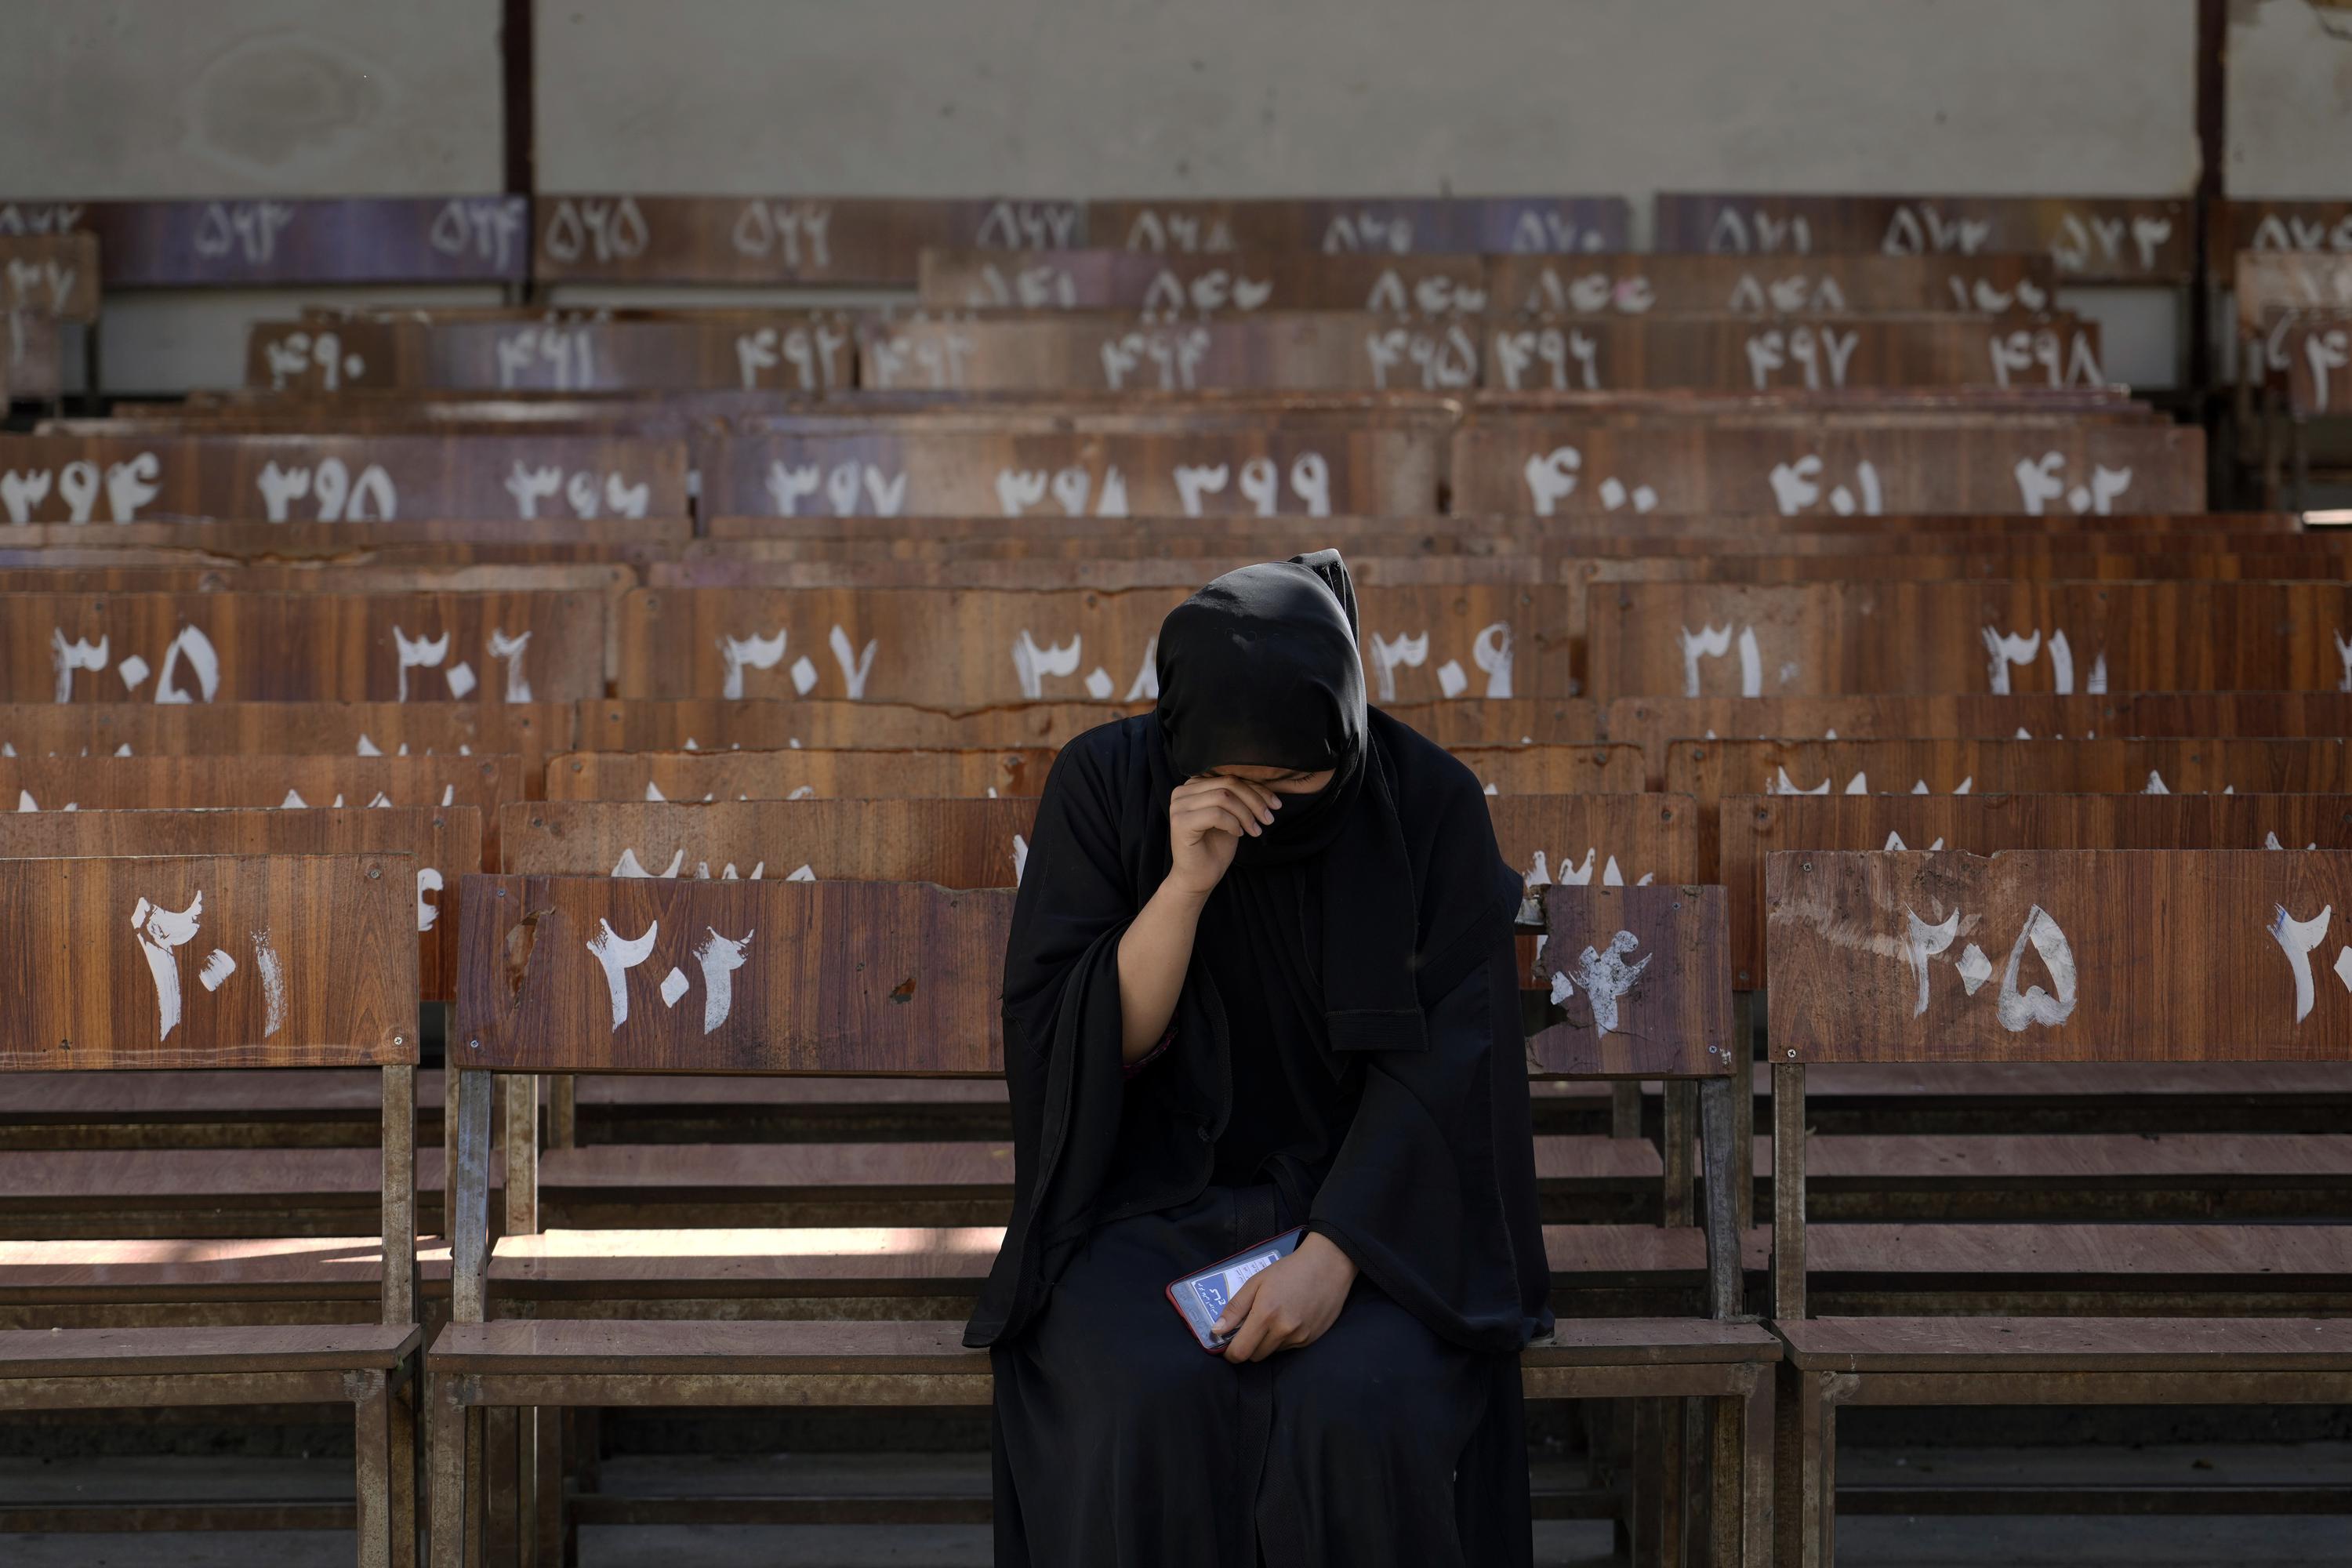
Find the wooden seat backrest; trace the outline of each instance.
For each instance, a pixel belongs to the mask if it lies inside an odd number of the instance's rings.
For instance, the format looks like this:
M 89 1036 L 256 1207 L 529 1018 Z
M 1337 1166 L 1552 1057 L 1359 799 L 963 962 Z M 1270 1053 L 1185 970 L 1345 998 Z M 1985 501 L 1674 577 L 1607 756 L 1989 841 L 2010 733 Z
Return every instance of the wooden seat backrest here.
M 131 755 L 512 755 L 521 759 L 525 785 L 535 787 L 548 754 L 572 747 L 575 707 L 556 701 L 515 704 L 470 701 L 350 702 L 223 702 L 206 704 L 106 703 L 0 703 L 0 742 L 17 758 Z
M 2352 1061 L 2352 951 L 2338 912 L 2352 909 L 2352 852 L 2297 851 L 2013 850 L 1995 855 L 1782 851 L 1766 857 L 1766 963 L 1773 977 L 1769 1005 L 1775 1116 L 1774 1313 L 1785 1321 L 1804 1318 L 1804 1068 L 1821 1062 L 2105 1061 Z
M 0 858 L 0 978 L 12 1003 L 0 1012 L 0 1071 L 379 1067 L 383 1084 L 383 1321 L 415 1322 L 414 1146 L 418 980 L 415 863 L 404 853 L 356 855 L 139 855 L 127 858 Z
M 2036 692 L 2005 695 L 1801 697 L 1623 697 L 1608 704 L 1605 731 L 1612 741 L 1638 743 L 1662 770 L 1669 741 L 1770 738 L 1855 740 L 1934 738 L 2120 738 L 2140 736 L 2296 736 L 2352 734 L 2352 694 L 2327 692 L 2126 693 L 2060 696 Z
M 463 876 L 482 869 L 484 832 L 496 824 L 481 806 L 470 805 L 331 809 L 118 809 L 0 813 L 0 858 L 230 856 L 246 857 L 403 855 L 413 865 L 415 895 L 412 929 L 417 933 L 419 995 L 428 1002 L 455 1000 L 459 920 L 455 890 Z
M 2005 850 L 2352 849 L 2352 794 L 2252 795 L 2242 793 L 2162 795 L 2036 794 L 1949 795 L 1727 796 L 1719 812 L 1720 877 L 1729 894 L 1731 964 L 1737 989 L 1764 988 L 1770 981 L 1765 966 L 1766 857 L 1781 850 L 1942 850 L 1984 856 Z
M 97 321 L 100 289 L 100 256 L 96 237 L 85 233 L 71 232 L 59 234 L 15 234 L 0 236 L 0 318 L 16 311 L 56 321 L 87 323 Z
M 1035 702 L 958 713 L 884 701 L 689 699 L 594 701 L 579 704 L 576 721 L 580 749 L 602 752 L 858 748 L 951 750 L 1057 746 L 1087 730 L 1123 716 L 1129 710 L 1103 703 Z
M 1610 699 L 1633 696 L 1916 694 L 2116 689 L 2152 691 L 2341 690 L 2352 661 L 2352 589 L 2337 582 L 2081 584 L 2011 582 L 1757 587 L 1679 584 L 1622 584 L 1596 595 L 1589 611 L 1590 668 L 1594 694 Z
M 943 750 L 808 750 L 618 753 L 576 752 L 551 758 L 546 775 L 546 794 L 551 800 L 712 801 L 869 798 L 983 797 L 991 795 L 1033 796 L 1041 793 L 1055 753 L 1048 748 Z
M 0 701 L 392 701 L 451 700 L 573 702 L 603 694 L 604 602 L 601 594 L 223 594 L 0 595 Z
M 1072 433 L 1001 428 L 929 429 L 914 424 L 875 421 L 840 431 L 741 435 L 715 442 L 698 455 L 703 516 L 786 517 L 817 512 L 860 516 L 1015 516 L 1029 513 L 1171 516 L 1209 513 L 1426 515 L 1440 510 L 1446 460 L 1444 431 L 1425 421 L 1388 420 L 1307 426 L 1270 420 L 1255 430 Z
M 2178 199 L 2066 196 L 2015 197 L 1972 195 L 1843 195 L 1662 193 L 1654 201 L 1654 247 L 1661 252 L 1736 254 L 1780 260 L 1833 254 L 1987 253 L 2046 256 L 2065 282 L 2186 284 L 2197 266 L 2197 226 L 2189 203 Z
M 621 698 L 640 700 L 853 695 L 935 708 L 969 709 L 1028 700 L 1138 701 L 1157 694 L 1151 648 L 1162 619 L 1188 593 L 1176 587 L 1114 593 L 930 590 L 639 589 L 623 600 L 618 641 Z M 1570 694 L 1568 638 L 1554 622 L 1567 608 L 1566 596 L 1502 584 L 1428 588 L 1365 588 L 1360 595 L 1368 692 L 1374 703 L 1470 695 L 1563 697 Z
M 550 321 L 541 317 L 434 319 L 424 315 L 256 322 L 247 334 L 246 384 L 275 392 L 334 395 L 355 389 L 495 391 L 538 390 L 566 394 L 731 388 L 800 394 L 844 391 L 857 384 L 854 327 L 844 311 L 780 310 L 762 312 L 713 312 L 661 319 Z
M 1761 263 L 1740 258 L 1636 253 L 1335 254 L 1285 250 L 1171 253 L 1114 249 L 1005 251 L 929 248 L 920 257 L 918 300 L 929 310 L 1001 309 L 1116 310 L 1190 316 L 1258 310 L 1481 311 L 1565 315 L 1848 312 L 2035 310 L 2049 306 L 2055 273 L 2046 258 L 2009 256 L 1781 258 Z
M 1034 816 L 1034 797 L 754 800 L 687 804 L 578 799 L 512 804 L 501 813 L 499 870 L 532 876 L 632 875 L 696 879 L 733 875 L 747 879 L 927 882 L 960 889 L 1014 886 Z
M 0 439 L 0 509 L 7 522 L 131 521 L 192 518 L 337 521 L 398 518 L 675 517 L 688 512 L 685 447 L 677 442 L 565 435 L 499 436 L 352 435 L 179 435 L 110 436 L 4 436 Z
M 1797 425 L 1713 421 L 1623 426 L 1591 419 L 1479 418 L 1465 424 L 1454 440 L 1453 510 L 1465 513 L 1778 512 L 1786 515 L 1927 512 L 2038 514 L 2065 511 L 2162 512 L 2204 510 L 2206 458 L 2200 431 L 2168 426 L 2017 420 L 1864 426 L 1817 421 Z
M 1668 744 L 1663 777 L 1667 789 L 1694 796 L 1700 809 L 1704 867 L 1713 879 L 1718 873 L 1717 814 L 1726 797 L 1753 795 L 1941 795 L 2329 794 L 2352 791 L 2352 752 L 2342 739 L 2168 738 L 2164 739 L 2031 740 L 1945 739 L 1810 742 L 1675 742 Z

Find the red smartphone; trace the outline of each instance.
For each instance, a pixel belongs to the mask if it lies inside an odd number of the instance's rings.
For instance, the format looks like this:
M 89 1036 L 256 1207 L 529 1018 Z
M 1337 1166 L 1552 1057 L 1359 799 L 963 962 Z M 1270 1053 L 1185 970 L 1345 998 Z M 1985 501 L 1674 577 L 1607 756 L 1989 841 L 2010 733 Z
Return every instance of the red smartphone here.
M 1232 1337 L 1213 1334 L 1212 1327 L 1248 1279 L 1295 1251 L 1305 1235 L 1303 1226 L 1268 1239 L 1197 1272 L 1181 1277 L 1166 1287 L 1167 1297 L 1205 1352 L 1221 1354 Z

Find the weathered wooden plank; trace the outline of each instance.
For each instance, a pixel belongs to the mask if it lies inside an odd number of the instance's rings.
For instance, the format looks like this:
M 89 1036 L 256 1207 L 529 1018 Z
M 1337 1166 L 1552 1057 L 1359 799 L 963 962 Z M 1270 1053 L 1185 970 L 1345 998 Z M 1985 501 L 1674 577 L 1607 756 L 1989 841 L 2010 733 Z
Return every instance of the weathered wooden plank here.
M 2352 309 L 2352 255 L 2346 252 L 2250 250 L 2236 253 L 2231 280 L 2241 338 L 2259 333 L 2271 311 L 2334 310 Z M 2347 247 L 2352 247 L 2352 228 L 2347 228 Z
M 1339 545 L 1312 520 L 1273 524 L 1266 535 L 1227 554 L 1185 553 L 1163 559 L 1133 552 L 1097 560 L 1074 560 L 1062 556 L 961 559 L 950 572 L 937 560 L 896 560 L 869 554 L 847 559 L 765 560 L 720 552 L 652 564 L 644 574 L 646 586 L 656 588 L 772 588 L 854 590 L 953 587 L 970 590 L 1031 592 L 1076 589 L 1108 593 L 1150 588 L 1192 588 L 1237 567 Z M 1357 592 L 1399 587 L 1513 584 L 1534 588 L 1572 563 L 1546 560 L 1539 542 L 1527 541 L 1525 552 L 1501 553 L 1520 542 L 1496 540 L 1495 551 L 1421 552 L 1409 540 L 1397 542 L 1409 552 L 1393 556 L 1346 552 Z
M 521 563 L 405 562 L 397 563 L 257 563 L 223 565 L 142 563 L 126 552 L 99 552 L 117 558 L 91 563 L 68 563 L 66 551 L 29 565 L 0 564 L 0 595 L 30 593 L 108 594 L 272 593 L 284 594 L 397 594 L 595 592 L 614 598 L 639 584 L 638 574 L 627 567 L 602 562 Z
M 1713 879 L 1717 860 L 1717 811 L 1723 798 L 1749 795 L 1946 795 L 2326 794 L 2352 792 L 2352 755 L 2343 739 L 2166 738 L 2032 741 L 1959 738 L 1825 742 L 1750 741 L 1673 742 L 1666 748 L 1661 779 L 1667 790 L 1693 795 L 1701 813 L 1702 864 Z
M 631 875 L 688 879 L 723 878 L 730 869 L 747 879 L 807 874 L 818 880 L 908 880 L 956 888 L 1010 887 L 1018 879 L 1035 809 L 1034 798 L 756 800 L 695 804 L 564 800 L 512 805 L 500 814 L 501 870 L 533 876 Z
M 1639 748 L 1622 745 L 1560 745 L 1538 743 L 1514 746 L 1460 746 L 1450 748 L 1453 755 L 1471 769 L 1487 791 L 1503 795 L 1632 795 L 1643 792 L 1647 768 Z
M 1026 700 L 1148 700 L 1158 689 L 1150 649 L 1161 621 L 1190 589 L 1039 593 L 936 589 L 812 590 L 639 590 L 624 599 L 618 641 L 622 699 L 666 699 L 857 695 L 927 707 L 967 709 Z M 1376 703 L 1471 696 L 1567 696 L 1570 690 L 1565 597 L 1499 584 L 1429 588 L 1367 587 L 1359 595 L 1369 693 Z
M 667 518 L 413 520 L 404 521 L 283 522 L 151 521 L 110 524 L 101 528 L 67 523 L 17 524 L 0 536 L 0 557 L 18 565 L 40 564 L 27 556 L 47 552 L 61 563 L 85 563 L 119 553 L 124 560 L 194 561 L 225 565 L 257 558 L 294 562 L 315 560 L 371 563 L 434 563 L 462 561 L 646 561 L 675 553 L 691 539 L 691 520 L 682 515 Z
M 2239 199 L 2217 203 L 2211 250 L 2222 285 L 2235 282 L 2226 269 L 2238 258 L 2249 252 L 2352 252 L 2352 200 L 2308 200 Z
M 1592 587 L 1617 582 L 1690 581 L 1764 585 L 1828 582 L 1841 583 L 2037 580 L 2064 582 L 2236 581 L 2342 580 L 2352 564 L 2352 552 L 2340 548 L 2306 548 L 2300 538 L 2279 536 L 2276 552 L 2234 553 L 2218 548 L 2220 542 L 2179 534 L 2150 534 L 2115 552 L 2077 551 L 2076 539 L 2060 535 L 2039 546 L 1996 540 L 1979 549 L 1965 536 L 1922 537 L 1906 550 L 1891 538 L 1879 542 L 1884 555 L 1841 550 L 1775 555 L 1757 551 L 1714 555 L 1687 552 L 1646 555 L 1622 554 L 1597 560 L 1559 555 L 1547 562 L 1556 578 L 1562 574 Z M 649 570 L 657 580 L 667 568 L 657 564 Z M 998 563 L 971 563 L 975 573 Z
M 1481 332 L 1473 321 L 1323 310 L 1143 322 L 1126 313 L 1062 311 L 870 320 L 858 330 L 861 384 L 878 390 L 1076 393 L 1190 392 L 1218 389 L 1460 391 L 1481 384 Z
M 1784 852 L 1766 858 L 1770 1046 L 1775 1062 L 1964 1060 L 2341 1060 L 2352 1055 L 2352 985 L 2333 970 L 2346 932 L 2331 911 L 2352 909 L 2352 854 L 2335 851 L 2010 851 L 1997 856 Z
M 63 395 L 63 353 L 60 323 L 53 318 L 21 310 L 0 311 L 0 402 L 55 402 Z
M 340 856 L 394 853 L 410 856 L 417 877 L 414 928 L 418 932 L 420 995 L 432 1002 L 455 999 L 458 923 L 455 890 L 461 876 L 483 869 L 484 809 L 469 805 L 359 809 L 97 809 L 0 813 L 0 858 L 228 856 Z
M 547 755 L 572 747 L 574 708 L 562 702 L 217 702 L 210 704 L 125 703 L 0 703 L 0 742 L 20 758 L 128 755 L 513 755 L 521 759 L 526 781 L 533 783 Z
M 447 436 L 397 433 L 361 435 L 0 436 L 0 510 L 10 523 L 160 521 L 192 519 L 384 522 L 401 517 L 504 519 L 680 516 L 687 512 L 685 449 L 677 442 L 581 435 Z
M 1299 428 L 1271 419 L 1255 430 L 1150 433 L 926 428 L 876 422 L 860 428 L 801 434 L 743 435 L 715 443 L 698 457 L 704 513 L 710 516 L 929 516 L 1291 514 L 1432 514 L 1439 510 L 1445 469 L 1445 437 L 1433 426 L 1394 421 Z
M 1155 252 L 1318 251 L 1328 255 L 1615 251 L 1626 248 L 1630 206 L 1620 197 L 1310 198 L 1098 200 L 1088 204 L 1087 230 L 1091 244 Z
M 2338 308 L 2334 310 L 2274 312 L 2261 340 L 2275 363 L 2283 365 L 2289 409 L 2303 417 L 2333 417 L 2352 409 L 2352 310 Z
M 1744 316 L 1538 316 L 1492 320 L 1486 330 L 1483 385 L 1504 391 L 1597 392 L 1619 389 L 1694 388 L 1717 391 L 1817 392 L 1889 387 L 2095 387 L 2105 384 L 2098 326 L 2067 313 L 1998 318 L 1949 314 L 1841 319 L 1811 313 L 1765 321 Z
M 0 237 L 82 232 L 98 237 L 104 285 L 109 288 L 347 285 L 418 282 L 522 282 L 526 275 L 526 197 L 459 195 L 315 199 L 283 198 L 65 202 L 0 199 Z
M 1554 885 L 1600 887 L 1684 884 L 1700 881 L 1698 809 L 1688 797 L 1655 795 L 1545 795 L 1498 793 L 1486 798 L 1498 847 L 1507 862 L 1520 872 L 1530 897 Z
M 25 311 L 58 320 L 87 323 L 97 320 L 100 298 L 100 258 L 96 238 L 86 233 L 12 236 L 0 232 L 0 313 Z
M 1087 227 L 1084 204 L 1064 201 L 915 199 L 771 196 L 658 196 L 614 193 L 541 195 L 538 202 L 532 275 L 541 281 L 714 284 L 787 283 L 908 287 L 917 282 L 919 254 L 928 247 L 1028 248 L 1084 244 Z
M 471 700 L 489 703 L 574 702 L 603 694 L 604 664 L 603 597 L 598 594 L 337 595 L 291 594 L 91 595 L 0 595 L 0 700 L 63 702 L 371 701 Z
M 2122 689 L 2149 691 L 2342 690 L 2352 673 L 2352 590 L 2338 583 L 2187 582 L 2078 584 L 2032 582 L 1825 584 L 1764 587 L 1675 584 L 1618 584 L 1597 593 L 1587 609 L 1591 685 L 1596 696 L 1928 694 Z
M 0 1069 L 413 1065 L 417 1059 L 415 865 L 404 854 L 326 857 L 202 857 L 0 860 L 0 989 L 13 1000 L 0 1014 Z
M 567 320 L 519 315 L 484 319 L 436 319 L 416 315 L 257 322 L 247 333 L 247 386 L 294 394 L 333 394 L 359 390 L 598 393 L 718 389 L 812 393 L 844 390 L 856 384 L 855 335 L 849 316 L 835 310 L 724 311 L 665 319 Z
M 674 700 L 585 701 L 577 709 L 576 730 L 580 750 L 608 752 L 812 749 L 969 750 L 1060 745 L 1087 730 L 1119 718 L 1143 706 L 1041 701 L 955 712 L 889 702 L 844 700 L 692 699 Z
M 2352 849 L 2352 795 L 2015 795 L 1959 797 L 1890 795 L 1807 797 L 1738 795 L 1725 797 L 1720 806 L 1720 879 L 1729 891 L 1731 966 L 1740 989 L 1766 986 L 1764 927 L 1764 857 L 1779 850 L 1949 850 L 1981 855 L 2013 849 Z
M 2148 198 L 1700 195 L 1671 193 L 1655 197 L 1654 247 L 1660 251 L 1745 254 L 2044 254 L 2065 281 L 2186 283 L 2194 272 L 2197 247 L 2194 216 L 2187 201 Z
M 1530 1074 L 1629 1078 L 1721 1076 L 1731 1072 L 1731 992 L 1726 959 L 1724 889 L 1715 887 L 1661 885 L 1628 888 L 1559 886 L 1543 895 L 1547 938 L 1538 969 L 1549 984 L 1555 1017 L 1526 1042 Z
M 2178 794 L 2309 794 L 2352 788 L 2352 755 L 2340 737 L 2321 738 L 2164 738 L 2075 740 L 1926 739 L 1674 742 L 1667 749 L 1664 776 L 1669 790 L 1694 795 L 1704 809 L 1729 795 Z
M 501 800 L 522 796 L 520 761 L 510 755 L 345 756 L 238 754 L 40 757 L 0 758 L 0 791 L 14 796 L 16 810 L 198 810 L 234 807 L 474 806 L 488 818 Z
M 1465 694 L 1465 699 L 1433 701 L 1381 702 L 1381 710 L 1448 749 L 1478 746 L 1540 744 L 1591 744 L 1602 741 L 1598 705 L 1580 698 L 1474 698 Z
M 746 800 L 787 801 L 817 798 L 982 798 L 990 795 L 1031 797 L 1041 793 L 1055 753 L 1045 748 L 982 750 L 835 750 L 795 749 L 714 752 L 572 753 L 550 760 L 545 784 L 551 800 L 622 800 L 694 803 Z
M 1329 254 L 1298 250 L 1169 253 L 1105 248 L 1007 252 L 971 249 L 926 249 L 920 258 L 918 289 L 920 305 L 930 310 L 1122 310 L 1155 319 L 1310 310 L 1441 314 L 1487 309 L 1486 258 L 1473 255 Z
M 1823 256 L 1759 261 L 1738 257 L 1636 253 L 1370 254 L 1283 250 L 1165 252 L 1093 249 L 1063 251 L 931 250 L 922 257 L 918 297 L 928 310 L 1123 310 L 1167 317 L 1280 310 L 1368 310 L 1393 313 L 1500 312 L 1589 316 L 1660 314 L 1876 314 L 1938 310 L 1994 314 L 2047 310 L 2055 286 L 2055 268 L 2045 256 Z
M 1605 731 L 1610 740 L 1638 744 L 1662 766 L 1667 743 L 1674 740 L 1981 738 L 2296 737 L 2352 734 L 2352 694 L 2338 692 L 2252 692 L 2071 695 L 2029 692 L 1999 697 L 1985 695 L 1814 697 L 1649 697 L 1620 699 L 1608 706 Z
M 951 891 L 926 884 L 478 877 L 466 881 L 465 958 L 451 1054 L 467 1066 L 516 1071 L 838 1072 L 964 1075 L 1002 1071 L 997 981 L 1013 905 L 1009 889 Z
M 1487 257 L 1486 282 L 1492 311 L 1585 317 L 1734 313 L 1756 316 L 1878 314 L 1944 310 L 1989 315 L 2045 310 L 2054 298 L 2055 268 L 2045 257 L 1824 254 L 1759 260 L 1736 255 L 1621 253 L 1569 258 L 1527 255 Z
M 1776 511 L 1784 516 L 1926 512 L 2025 514 L 2193 511 L 2206 505 L 2202 433 L 2184 427 L 2023 421 L 1862 426 L 1850 424 L 1700 423 L 1614 426 L 1589 418 L 1481 418 L 1465 423 L 1454 443 L 1454 511 L 1549 516 L 1599 512 Z

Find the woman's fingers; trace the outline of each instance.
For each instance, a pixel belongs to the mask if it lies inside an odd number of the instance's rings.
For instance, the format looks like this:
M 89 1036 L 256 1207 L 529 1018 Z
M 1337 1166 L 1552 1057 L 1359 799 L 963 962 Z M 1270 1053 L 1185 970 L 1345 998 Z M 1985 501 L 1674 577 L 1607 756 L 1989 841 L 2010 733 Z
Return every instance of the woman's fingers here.
M 1281 804 L 1280 795 L 1262 784 L 1224 775 L 1201 775 L 1179 785 L 1171 796 L 1171 810 L 1177 803 L 1194 798 L 1219 797 L 1228 798 L 1263 823 L 1270 824 Z
M 1212 832 L 1224 832 L 1238 837 L 1255 837 L 1263 833 L 1264 827 L 1255 817 L 1247 816 L 1237 807 L 1228 803 L 1220 802 L 1207 805 L 1197 805 L 1171 815 L 1171 827 L 1180 843 L 1195 840 Z
M 1223 1311 L 1212 1326 L 1212 1332 L 1222 1336 L 1230 1333 L 1234 1326 L 1245 1320 L 1255 1300 L 1262 1274 L 1251 1277 L 1228 1302 Z
M 1242 788 L 1236 782 L 1211 776 L 1179 787 L 1171 799 L 1171 812 L 1181 805 L 1221 801 L 1264 824 L 1271 824 L 1276 807 L 1268 804 L 1272 793 Z

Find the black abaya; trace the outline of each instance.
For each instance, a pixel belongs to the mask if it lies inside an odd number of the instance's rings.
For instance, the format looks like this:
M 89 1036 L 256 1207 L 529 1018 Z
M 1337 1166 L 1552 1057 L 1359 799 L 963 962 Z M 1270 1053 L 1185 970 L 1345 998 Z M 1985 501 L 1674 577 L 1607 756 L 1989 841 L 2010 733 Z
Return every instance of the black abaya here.
M 966 1341 L 995 1349 L 998 1561 L 1002 1568 L 1256 1568 L 1256 1564 L 1518 1564 L 1532 1553 L 1516 1352 L 1549 1324 L 1509 923 L 1519 886 L 1496 852 L 1482 792 L 1468 772 L 1407 728 L 1361 707 L 1360 670 L 1354 715 L 1340 713 L 1340 776 L 1321 797 L 1291 797 L 1269 853 L 1240 856 L 1204 906 L 1168 1047 L 1131 1076 L 1123 1066 L 1116 947 L 1169 867 L 1168 795 L 1178 782 L 1160 714 L 1105 725 L 1064 749 L 1042 798 L 1006 960 L 1005 1032 L 1016 1153 L 1014 1215 Z M 1301 1223 L 1330 1238 L 1360 1269 L 1339 1321 L 1317 1342 L 1239 1368 L 1202 1351 L 1164 1298 L 1169 1280 Z M 1391 935 L 1394 970 L 1364 977 Z

